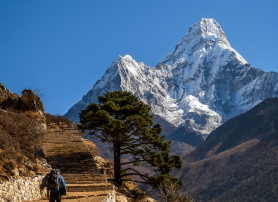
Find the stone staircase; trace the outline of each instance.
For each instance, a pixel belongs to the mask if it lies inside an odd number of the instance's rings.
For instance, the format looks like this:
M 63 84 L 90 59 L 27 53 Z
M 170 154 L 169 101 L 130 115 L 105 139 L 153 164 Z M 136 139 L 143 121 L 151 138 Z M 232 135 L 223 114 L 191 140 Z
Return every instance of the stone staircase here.
M 68 128 L 64 123 L 60 123 L 58 124 L 54 124 L 48 125 L 47 130 L 47 135 L 43 142 L 43 151 L 45 155 L 47 162 L 52 168 L 56 168 L 61 170 L 61 175 L 63 176 L 65 183 L 67 187 L 67 191 L 72 198 L 75 194 L 78 195 L 83 192 L 100 192 L 103 197 L 103 192 L 108 193 L 114 192 L 114 185 L 107 182 L 107 178 L 105 174 L 101 174 L 96 165 L 94 159 L 86 145 L 84 144 L 83 140 L 76 129 L 72 128 Z

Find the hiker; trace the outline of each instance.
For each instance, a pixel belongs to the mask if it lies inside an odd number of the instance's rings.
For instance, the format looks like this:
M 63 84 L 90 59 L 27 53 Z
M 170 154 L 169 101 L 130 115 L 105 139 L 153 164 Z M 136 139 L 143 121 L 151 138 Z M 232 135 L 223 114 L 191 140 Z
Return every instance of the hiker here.
M 66 195 L 66 186 L 63 178 L 60 174 L 60 170 L 58 169 L 52 169 L 49 175 L 48 182 L 46 183 L 47 191 L 47 198 L 49 198 L 49 202 L 55 202 L 56 199 L 56 202 L 60 202 L 61 200 L 61 195 Z M 49 193 L 50 191 L 50 195 Z

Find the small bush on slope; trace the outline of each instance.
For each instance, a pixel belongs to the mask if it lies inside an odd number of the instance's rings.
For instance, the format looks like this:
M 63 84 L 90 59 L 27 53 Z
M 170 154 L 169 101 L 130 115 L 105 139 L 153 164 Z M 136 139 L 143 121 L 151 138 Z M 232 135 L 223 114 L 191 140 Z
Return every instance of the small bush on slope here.
M 46 124 L 54 123 L 63 122 L 68 126 L 75 127 L 75 125 L 73 121 L 68 117 L 65 117 L 61 115 L 57 115 L 47 114 L 45 115 L 46 119 Z
M 0 155 L 1 165 L 0 169 L 9 175 L 12 175 L 8 168 L 24 167 L 23 168 L 28 171 L 32 170 L 32 161 L 34 161 L 36 157 L 35 152 L 36 149 L 40 149 L 39 142 L 40 138 L 44 135 L 43 125 L 42 127 L 40 120 L 38 119 L 31 118 L 29 112 L 17 114 L 12 112 L 8 112 L 0 109 Z M 9 167 L 7 162 L 13 162 L 18 166 L 15 167 Z M 25 167 L 26 162 L 29 166 Z

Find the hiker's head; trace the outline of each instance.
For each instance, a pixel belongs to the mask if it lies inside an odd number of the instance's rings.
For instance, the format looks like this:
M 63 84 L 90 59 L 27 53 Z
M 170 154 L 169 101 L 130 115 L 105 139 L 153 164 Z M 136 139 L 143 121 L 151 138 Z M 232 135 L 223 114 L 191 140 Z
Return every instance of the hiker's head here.
M 53 175 L 58 175 L 59 177 L 60 173 L 60 170 L 58 169 L 52 169 L 50 173 L 50 174 L 53 178 Z

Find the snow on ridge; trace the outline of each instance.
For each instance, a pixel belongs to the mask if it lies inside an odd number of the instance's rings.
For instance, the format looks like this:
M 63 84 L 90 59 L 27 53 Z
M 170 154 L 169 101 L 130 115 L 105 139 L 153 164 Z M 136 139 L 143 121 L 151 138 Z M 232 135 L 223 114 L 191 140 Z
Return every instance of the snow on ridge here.
M 247 61 L 238 53 L 231 47 L 226 37 L 224 32 L 219 24 L 213 19 L 209 19 L 203 18 L 200 22 L 196 23 L 190 27 L 188 32 L 184 36 L 177 44 L 175 50 L 168 54 L 164 57 L 160 59 L 159 64 L 166 64 L 173 65 L 174 68 L 177 64 L 182 63 L 188 62 L 190 63 L 201 59 L 205 59 L 210 56 L 220 58 L 221 54 L 224 50 L 228 50 L 231 56 L 233 53 L 236 57 L 236 58 L 242 65 L 247 64 Z M 217 52 L 217 51 L 220 47 L 222 50 Z

